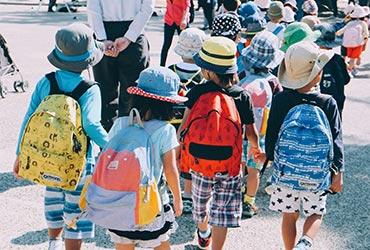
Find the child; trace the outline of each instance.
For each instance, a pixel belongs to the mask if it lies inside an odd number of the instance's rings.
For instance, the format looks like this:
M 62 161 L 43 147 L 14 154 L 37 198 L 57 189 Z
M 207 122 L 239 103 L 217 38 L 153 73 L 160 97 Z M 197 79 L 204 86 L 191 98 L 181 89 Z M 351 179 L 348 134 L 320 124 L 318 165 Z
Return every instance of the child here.
M 233 168 L 239 168 L 238 174 L 236 176 L 223 173 L 214 177 L 206 177 L 193 172 L 192 173 L 193 216 L 198 224 L 198 247 L 202 249 L 207 249 L 210 245 L 212 238 L 212 249 L 223 249 L 227 234 L 227 228 L 240 226 L 241 204 L 241 192 L 240 192 L 242 177 L 240 173 L 240 164 L 233 166 Z M 258 135 L 254 123 L 253 105 L 248 94 L 239 87 L 234 85 L 238 82 L 236 74 L 237 70 L 235 54 L 236 50 L 235 43 L 231 40 L 224 37 L 212 37 L 203 43 L 202 49 L 194 56 L 195 63 L 202 68 L 202 72 L 207 81 L 205 84 L 195 86 L 187 95 L 189 99 L 185 104 L 186 108 L 183 120 L 178 133 L 180 134 L 196 102 L 201 96 L 210 92 L 220 91 L 233 98 L 241 119 L 241 123 L 246 125 L 246 134 L 251 145 L 250 153 L 257 161 L 260 148 L 258 144 Z M 213 154 L 220 154 L 216 150 Z
M 179 177 L 176 164 L 176 160 L 178 156 L 178 143 L 175 128 L 170 124 L 166 124 L 151 135 L 154 146 L 155 159 L 162 159 L 156 163 L 154 173 L 156 180 L 160 181 L 163 172 L 174 197 L 174 212 L 168 203 L 169 201 L 166 191 L 162 195 L 162 199 L 164 206 L 164 221 L 160 215 L 150 224 L 139 229 L 141 230 L 124 231 L 108 229 L 108 233 L 111 237 L 111 241 L 116 244 L 116 249 L 134 249 L 136 245 L 147 248 L 164 249 L 170 249 L 169 239 L 171 234 L 175 232 L 178 226 L 174 216 L 180 216 L 182 212 L 182 204 Z M 173 104 L 186 101 L 188 99 L 177 94 L 179 87 L 180 79 L 174 72 L 167 68 L 161 67 L 151 67 L 141 72 L 138 81 L 137 87 L 128 87 L 128 93 L 135 95 L 133 107 L 140 111 L 141 120 L 148 125 L 154 120 L 170 121 L 173 117 Z M 110 137 L 117 133 L 127 125 L 126 117 L 122 117 L 117 119 L 109 133 Z
M 237 15 L 228 13 L 224 13 L 226 14 L 221 14 L 216 16 L 213 21 L 212 27 L 211 36 L 221 36 L 226 37 L 237 43 L 239 42 L 241 29 L 241 24 Z
M 280 49 L 285 52 L 292 45 L 296 43 L 304 40 L 305 41 L 314 41 L 319 38 L 321 33 L 318 30 L 314 31 L 305 23 L 301 22 L 296 22 L 287 26 L 284 32 L 284 42 Z
M 281 83 L 287 90 L 276 95 L 273 99 L 268 122 L 265 145 L 267 160 L 274 161 L 274 174 L 279 172 L 281 176 L 273 181 L 275 189 L 271 197 L 269 209 L 283 213 L 282 226 L 282 233 L 285 249 L 303 250 L 307 250 L 311 248 L 313 241 L 319 230 L 326 207 L 327 192 L 322 190 L 314 191 L 301 191 L 289 188 L 280 184 L 279 179 L 283 177 L 285 172 L 280 172 L 278 163 L 279 159 L 276 155 L 281 150 L 276 145 L 280 128 L 289 110 L 297 105 L 309 102 L 317 104 L 324 112 L 330 126 L 334 150 L 334 160 L 331 166 L 335 173 L 331 177 L 331 183 L 325 182 L 324 188 L 330 188 L 331 192 L 340 192 L 342 188 L 344 167 L 342 134 L 340 117 L 335 100 L 331 97 L 315 91 L 315 87 L 320 81 L 323 68 L 330 59 L 333 53 L 327 50 L 322 51 L 312 42 L 306 41 L 302 41 L 291 46 L 287 51 L 284 59 L 279 69 L 279 79 Z M 301 203 L 303 206 L 303 213 L 307 217 L 304 223 L 302 237 L 296 242 L 297 232 L 297 221 L 299 217 Z M 290 174 L 291 181 L 299 181 L 301 177 Z M 295 154 L 288 157 L 300 157 Z
M 337 31 L 342 28 L 350 21 L 351 21 L 350 15 L 353 11 L 354 9 L 354 5 L 352 2 L 348 4 L 344 10 L 345 17 L 344 17 L 342 21 L 335 23 L 334 26 L 336 30 Z M 347 52 L 347 48 L 342 45 L 341 44 L 340 51 L 341 55 L 345 62 L 346 62 Z M 338 37 L 342 38 L 344 36 L 342 35 Z
M 330 94 L 336 100 L 341 119 L 344 106 L 345 98 L 344 87 L 349 83 L 350 79 L 345 62 L 339 54 L 335 53 L 328 63 L 327 63 L 323 69 L 323 74 L 320 83 L 320 92 L 326 94 Z M 314 30 L 321 30 L 321 35 L 315 42 L 321 49 L 332 50 L 336 47 L 340 46 L 343 40 L 335 35 L 335 30 L 334 26 L 328 23 L 320 23 L 322 24 L 314 26 Z
M 266 30 L 271 32 L 276 36 L 279 38 L 280 44 L 281 44 L 283 40 L 283 36 L 285 27 L 281 23 L 284 17 L 284 6 L 282 2 L 278 1 L 275 1 L 271 3 L 267 14 L 270 20 L 266 25 Z
M 170 49 L 175 31 L 180 34 L 182 30 L 188 26 L 189 18 L 190 0 L 167 0 L 166 6 L 166 10 L 164 18 L 164 39 L 161 51 L 160 65 L 165 67 L 169 48 Z
M 248 91 L 252 98 L 256 120 L 256 124 L 259 134 L 259 146 L 264 149 L 265 132 L 268 114 L 271 106 L 273 91 L 268 81 L 275 77 L 268 71 L 278 66 L 284 57 L 284 53 L 279 49 L 280 45 L 279 39 L 270 32 L 268 31 L 262 31 L 255 36 L 252 40 L 250 46 L 243 50 L 242 60 L 245 70 L 248 71 L 245 78 L 244 78 L 237 84 Z M 258 209 L 255 205 L 255 198 L 259 185 L 260 176 L 259 175 L 262 165 L 253 161 L 253 158 L 249 158 L 246 153 L 248 146 L 248 142 L 243 139 L 243 148 L 245 152 L 243 155 L 242 163 L 243 171 L 246 166 L 247 168 L 247 182 L 246 191 L 243 200 L 243 217 L 250 218 L 256 214 Z M 282 89 L 278 82 L 280 92 Z
M 82 71 L 96 64 L 102 59 L 104 52 L 104 45 L 93 39 L 93 32 L 86 25 L 79 23 L 75 23 L 58 30 L 55 36 L 56 45 L 52 52 L 47 56 L 50 63 L 59 69 L 55 74 L 58 86 L 62 92 L 72 92 L 83 79 Z M 77 229 L 68 229 L 63 219 L 72 220 L 75 216 L 81 212 L 78 206 L 79 198 L 86 179 L 91 175 L 94 168 L 95 160 L 92 150 L 92 145 L 89 145 L 88 153 L 86 157 L 86 164 L 81 178 L 75 191 L 66 191 L 58 188 L 46 187 L 44 203 L 46 221 L 48 226 L 49 246 L 49 250 L 59 250 L 64 249 L 62 245 L 62 235 L 64 232 L 65 249 L 81 249 L 82 239 L 94 237 L 94 225 L 89 221 L 82 219 L 77 223 Z M 96 143 L 99 147 L 103 147 L 108 140 L 108 136 L 100 123 L 101 105 L 101 101 L 100 90 L 98 85 L 93 85 L 81 97 L 78 101 L 80 105 L 83 129 L 92 141 Z M 19 150 L 23 131 L 29 119 L 43 99 L 49 94 L 51 83 L 44 76 L 38 83 L 31 98 L 31 102 L 22 124 L 17 150 L 17 157 L 14 164 L 14 173 L 18 178 L 19 166 Z
M 202 30 L 195 28 L 187 28 L 180 34 L 178 42 L 174 50 L 177 55 L 181 56 L 182 62 L 169 66 L 169 68 L 175 72 L 180 78 L 181 83 L 180 90 L 179 94 L 185 96 L 188 90 L 189 90 L 196 85 L 203 82 L 203 77 L 200 68 L 194 63 L 193 57 L 201 48 L 202 44 L 207 38 L 206 34 Z M 185 173 L 184 171 L 180 171 L 181 177 L 185 178 L 184 179 L 184 191 L 182 195 L 183 205 L 183 213 L 190 213 L 192 209 L 191 186 L 191 177 L 190 173 Z M 177 119 L 171 122 L 177 129 L 180 124 L 184 113 L 185 107 L 184 105 L 175 105 L 175 115 Z
M 336 32 L 336 35 L 339 36 L 343 34 L 343 41 L 342 45 L 347 49 L 347 57 L 350 59 L 348 65 L 348 71 L 353 75 L 351 76 L 356 76 L 357 72 L 355 65 L 355 61 L 357 60 L 357 66 L 361 65 L 361 57 L 363 50 L 365 44 L 366 44 L 369 34 L 368 28 L 366 23 L 364 19 L 367 14 L 365 10 L 364 10 L 362 6 L 356 6 L 352 13 L 350 13 L 351 21 L 347 23 L 344 27 Z

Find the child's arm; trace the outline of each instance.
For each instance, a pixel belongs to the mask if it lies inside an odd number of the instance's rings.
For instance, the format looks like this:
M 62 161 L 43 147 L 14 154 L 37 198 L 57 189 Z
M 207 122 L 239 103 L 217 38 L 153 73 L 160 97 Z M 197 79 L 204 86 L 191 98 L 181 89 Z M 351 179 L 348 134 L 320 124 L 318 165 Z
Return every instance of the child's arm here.
M 178 158 L 179 151 L 179 147 L 176 147 L 163 154 L 162 158 L 164 170 L 164 172 L 169 188 L 170 188 L 174 198 L 174 208 L 175 210 L 174 215 L 179 217 L 182 213 L 183 207 L 181 193 L 180 183 L 179 179 L 179 175 L 176 163 L 176 159 Z
M 180 134 L 183 129 L 184 125 L 186 122 L 188 118 L 190 111 L 190 109 L 189 108 L 185 108 L 184 114 L 182 120 L 181 125 L 180 123 L 177 133 L 177 137 L 179 141 L 180 139 Z
M 247 124 L 245 125 L 246 129 L 246 136 L 250 145 L 250 148 L 248 153 L 248 157 L 249 159 L 252 155 L 255 162 L 263 162 L 265 157 L 264 156 L 261 151 L 261 149 L 259 146 L 259 137 L 255 124 Z

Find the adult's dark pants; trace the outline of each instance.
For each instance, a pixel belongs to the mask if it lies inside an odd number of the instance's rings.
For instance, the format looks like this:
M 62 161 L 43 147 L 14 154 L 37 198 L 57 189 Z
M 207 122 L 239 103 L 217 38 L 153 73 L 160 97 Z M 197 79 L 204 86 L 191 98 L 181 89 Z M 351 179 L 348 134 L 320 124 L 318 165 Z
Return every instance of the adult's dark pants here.
M 171 25 L 169 25 L 165 23 L 164 26 L 164 40 L 161 51 L 161 57 L 160 66 L 165 66 L 168 54 L 169 49 L 170 49 L 175 31 L 177 31 L 178 35 L 182 32 L 181 31 L 180 26 L 179 26 L 175 23 L 174 23 Z
M 215 4 L 216 4 L 215 0 L 198 0 L 199 4 L 203 9 L 204 13 L 204 17 L 205 17 L 208 23 L 209 27 L 209 29 L 212 29 L 212 23 L 215 15 L 214 10 Z
M 141 71 L 148 67 L 150 62 L 149 47 L 149 43 L 146 37 L 142 34 L 137 39 L 135 43 L 132 43 L 116 57 L 104 56 L 102 60 L 96 65 L 93 68 L 95 81 L 99 82 L 100 84 L 102 100 L 102 125 L 108 132 L 113 124 L 114 120 L 117 116 L 127 116 L 132 106 L 133 96 L 127 93 L 127 88 L 135 85 Z M 120 22 L 104 22 L 104 25 L 108 40 L 114 41 L 117 37 L 123 37 L 127 30 L 131 22 L 132 21 L 124 21 Z
M 48 5 L 49 9 L 56 5 L 56 0 L 49 0 L 49 4 Z

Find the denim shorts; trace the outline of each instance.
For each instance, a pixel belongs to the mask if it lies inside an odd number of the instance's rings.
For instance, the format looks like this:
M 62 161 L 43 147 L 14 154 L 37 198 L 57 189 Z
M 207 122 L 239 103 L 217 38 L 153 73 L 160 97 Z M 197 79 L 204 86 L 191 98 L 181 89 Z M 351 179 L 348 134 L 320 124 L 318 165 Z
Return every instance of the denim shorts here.
M 211 178 L 202 176 L 196 173 L 192 173 L 192 187 L 193 209 L 193 216 L 196 222 L 202 222 L 205 220 L 207 213 L 209 216 L 209 224 L 213 226 L 230 227 L 240 227 L 242 197 L 241 196 L 241 185 L 242 181 L 241 174 L 237 176 L 219 176 Z

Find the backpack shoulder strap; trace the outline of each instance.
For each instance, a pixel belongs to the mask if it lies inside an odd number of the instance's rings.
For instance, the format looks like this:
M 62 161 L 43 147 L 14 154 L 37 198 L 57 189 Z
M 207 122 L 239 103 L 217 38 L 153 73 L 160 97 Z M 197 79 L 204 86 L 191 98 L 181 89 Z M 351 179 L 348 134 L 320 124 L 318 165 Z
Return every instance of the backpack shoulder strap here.
M 96 84 L 99 84 L 96 82 L 84 80 L 82 80 L 77 86 L 69 95 L 77 101 L 78 101 L 83 94 L 91 87 Z
M 50 84 L 50 91 L 49 93 L 50 95 L 55 94 L 61 94 L 63 93 L 60 89 L 57 82 L 55 75 L 55 72 L 51 72 L 45 75 L 45 77 L 49 80 Z
M 279 33 L 283 28 L 282 24 L 281 26 L 280 24 L 279 26 L 275 28 L 276 29 L 272 32 L 274 35 L 278 35 Z

